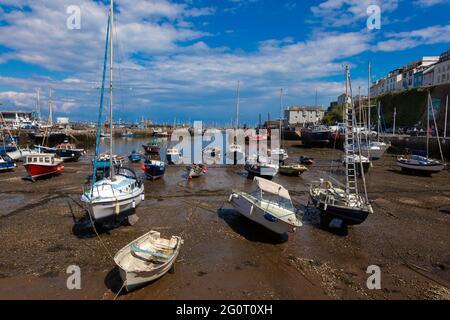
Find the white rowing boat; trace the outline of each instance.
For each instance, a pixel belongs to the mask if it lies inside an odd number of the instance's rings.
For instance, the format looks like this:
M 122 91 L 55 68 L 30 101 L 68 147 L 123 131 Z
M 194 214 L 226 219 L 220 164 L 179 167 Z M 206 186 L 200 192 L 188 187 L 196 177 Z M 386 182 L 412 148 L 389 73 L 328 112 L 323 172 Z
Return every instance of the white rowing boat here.
M 179 253 L 183 240 L 177 236 L 173 236 L 169 239 L 161 238 L 160 233 L 155 231 L 151 231 L 135 240 L 117 252 L 114 258 L 114 260 L 120 271 L 121 278 L 127 291 L 131 291 L 159 278 L 166 274 L 173 266 Z

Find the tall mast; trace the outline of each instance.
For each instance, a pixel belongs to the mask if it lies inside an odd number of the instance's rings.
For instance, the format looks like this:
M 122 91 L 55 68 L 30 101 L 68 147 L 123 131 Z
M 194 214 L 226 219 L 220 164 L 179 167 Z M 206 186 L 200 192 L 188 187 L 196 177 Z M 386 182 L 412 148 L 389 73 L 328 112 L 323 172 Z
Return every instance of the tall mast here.
M 380 138 L 381 124 L 381 102 L 382 101 L 378 100 L 378 106 L 377 111 L 378 117 L 377 134 L 377 141 L 380 142 Z
M 38 125 L 40 122 L 40 91 L 41 90 L 37 89 L 36 101 L 36 105 L 37 119 Z
M 237 88 L 237 97 L 236 114 L 236 131 L 239 127 L 239 116 L 240 100 L 240 81 L 238 81 Z
M 109 119 L 110 127 L 110 180 L 114 180 L 113 156 L 113 37 L 114 15 L 114 0 L 110 0 L 110 39 L 109 37 L 110 42 L 110 121 Z
M 371 79 L 371 65 L 369 61 L 368 66 L 368 116 L 367 120 L 368 130 L 367 134 L 369 135 L 369 144 L 370 142 L 371 122 L 371 95 L 370 91 Z
M 283 148 L 283 129 L 282 125 L 283 113 L 283 88 L 281 88 L 280 93 L 280 126 L 280 134 L 281 148 Z
M 429 127 L 430 117 L 430 104 L 431 96 L 429 92 L 427 102 L 427 149 L 427 160 L 429 157 L 429 146 L 430 136 L 429 132 L 430 126 Z
M 48 106 L 49 110 L 48 119 L 48 124 L 51 128 L 53 124 L 52 106 L 53 104 L 52 97 L 52 90 L 50 87 L 49 92 L 49 97 Z

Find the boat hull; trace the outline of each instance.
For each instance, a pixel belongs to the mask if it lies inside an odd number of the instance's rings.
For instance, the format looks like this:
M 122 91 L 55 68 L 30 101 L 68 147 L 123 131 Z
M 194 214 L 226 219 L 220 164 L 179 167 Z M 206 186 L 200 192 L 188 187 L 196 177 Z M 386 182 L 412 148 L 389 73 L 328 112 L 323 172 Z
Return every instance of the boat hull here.
M 348 207 L 336 206 L 331 205 L 318 200 L 311 196 L 313 204 L 321 211 L 321 222 L 328 225 L 331 220 L 335 218 L 343 221 L 347 225 L 358 225 L 363 223 L 367 218 L 369 214 L 369 211 L 365 210 L 349 208 Z
M 144 145 L 142 146 L 144 150 L 147 154 L 159 154 L 160 152 L 160 146 L 153 145 L 147 146 L 149 145 Z
M 30 164 L 26 164 L 24 165 L 28 173 L 32 180 L 35 180 L 60 174 L 63 169 L 64 169 L 64 164 L 48 165 Z
M 233 194 L 230 202 L 237 212 L 238 212 L 243 216 L 261 225 L 271 231 L 277 234 L 281 235 L 292 232 L 295 232 L 296 228 L 293 226 L 279 219 L 277 219 L 269 213 L 263 210 L 259 207 L 238 194 Z
M 3 163 L 0 163 L 0 172 L 5 172 L 12 171 L 16 168 L 16 164 L 12 162 L 7 162 Z
M 251 178 L 256 177 L 254 176 L 262 177 L 267 179 L 271 179 L 278 173 L 278 169 L 274 167 L 248 164 L 246 166 L 245 164 L 245 169 L 248 173 L 248 177 Z
M 149 180 L 155 180 L 160 179 L 164 176 L 166 169 L 165 167 L 157 166 L 151 166 L 145 165 L 143 170 L 146 176 Z
M 413 164 L 409 164 L 405 162 L 398 160 L 397 163 L 401 168 L 403 172 L 414 174 L 430 175 L 435 174 L 442 172 L 445 168 L 446 167 L 442 164 L 429 164 L 425 165 Z
M 80 159 L 84 152 L 84 150 L 79 150 L 61 149 L 57 149 L 56 151 L 56 155 L 61 158 L 64 162 L 76 162 Z
M 135 210 L 141 203 L 143 200 L 144 188 L 143 186 L 134 192 L 129 196 L 119 198 L 115 201 L 107 200 L 109 201 L 88 201 L 84 194 L 82 200 L 83 204 L 85 208 L 93 219 L 98 222 L 105 222 L 116 217 L 123 218 L 133 214 Z
M 295 168 L 285 167 L 280 167 L 279 169 L 279 173 L 283 175 L 290 176 L 299 176 L 303 174 L 303 173 L 307 171 L 305 170 Z

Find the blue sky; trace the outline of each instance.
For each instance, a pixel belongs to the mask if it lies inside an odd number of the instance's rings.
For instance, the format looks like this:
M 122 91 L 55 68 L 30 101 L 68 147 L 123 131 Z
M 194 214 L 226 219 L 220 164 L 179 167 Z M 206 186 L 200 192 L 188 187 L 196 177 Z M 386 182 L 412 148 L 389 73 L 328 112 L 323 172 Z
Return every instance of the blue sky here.
M 364 94 L 367 90 L 367 63 L 371 61 L 373 79 L 383 76 L 389 71 L 421 57 L 438 55 L 450 48 L 450 0 L 324 0 L 320 1 L 268 0 L 177 0 L 116 0 L 117 11 L 115 116 L 132 122 L 142 116 L 160 122 L 203 120 L 208 122 L 229 123 L 234 113 L 237 80 L 241 80 L 241 123 L 256 124 L 260 112 L 265 118 L 270 111 L 272 118 L 279 117 L 279 88 L 285 88 L 285 105 L 314 105 L 316 89 L 319 103 L 325 107 L 342 92 L 344 84 L 342 64 L 350 64 L 355 91 L 360 85 Z M 49 86 L 54 90 L 56 115 L 67 116 L 74 120 L 95 120 L 98 110 L 99 90 L 107 14 L 107 1 L 79 0 L 0 0 L 0 102 L 3 108 L 30 109 L 34 107 L 35 91 L 41 90 L 41 107 L 45 109 Z M 368 6 L 374 4 L 380 6 L 382 18 L 381 30 L 368 30 L 366 26 Z M 77 4 L 81 10 L 81 30 L 68 30 L 66 7 Z

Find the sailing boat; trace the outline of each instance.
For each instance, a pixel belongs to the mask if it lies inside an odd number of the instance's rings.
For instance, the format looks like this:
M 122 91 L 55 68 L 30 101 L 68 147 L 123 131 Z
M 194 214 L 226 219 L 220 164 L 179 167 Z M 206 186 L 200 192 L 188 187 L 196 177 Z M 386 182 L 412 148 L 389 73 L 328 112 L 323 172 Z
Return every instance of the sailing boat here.
M 331 182 L 321 179 L 319 184 L 311 186 L 310 191 L 310 197 L 314 206 L 321 211 L 321 223 L 324 225 L 330 225 L 330 223 L 337 219 L 340 225 L 357 225 L 363 223 L 373 211 L 368 199 L 364 173 L 361 167 L 361 173 L 363 182 L 364 196 L 360 194 L 356 174 L 356 164 L 354 160 L 355 156 L 361 156 L 361 150 L 357 153 L 355 149 L 355 133 L 354 129 L 355 119 L 354 105 L 350 95 L 351 87 L 349 71 L 348 65 L 346 68 L 346 101 L 344 109 L 345 133 L 345 156 L 348 160 L 346 163 L 346 183 L 345 190 L 334 186 Z
M 96 142 L 96 149 L 93 168 L 92 180 L 88 189 L 82 195 L 81 200 L 85 208 L 93 220 L 100 222 L 116 217 L 126 217 L 134 213 L 134 209 L 144 200 L 144 185 L 137 177 L 134 171 L 130 169 L 121 167 L 116 169 L 113 162 L 114 155 L 113 152 L 114 126 L 111 125 L 110 132 L 109 149 L 109 174 L 97 182 L 97 161 L 99 150 L 104 91 L 107 62 L 108 46 L 109 46 L 110 69 L 109 102 L 110 115 L 109 123 L 113 124 L 113 41 L 114 19 L 114 0 L 111 0 L 109 14 L 106 44 L 101 93 Z
M 431 109 L 436 130 L 437 136 L 437 140 L 439 147 L 441 153 L 442 161 L 444 161 L 442 150 L 438 133 L 437 128 L 436 121 L 432 104 L 431 94 L 429 92 L 428 96 L 427 107 L 427 144 L 426 157 L 414 154 L 409 157 L 402 157 L 398 158 L 397 163 L 401 168 L 403 172 L 411 173 L 415 173 L 423 175 L 430 175 L 441 172 L 445 169 L 445 165 L 438 161 L 439 160 L 430 159 L 429 154 L 430 128 L 430 109 Z
M 228 149 L 228 158 L 237 162 L 245 158 L 245 150 L 242 149 L 242 146 L 233 141 L 229 144 Z M 236 135 L 239 128 L 239 118 L 240 96 L 240 81 L 238 81 L 237 90 L 237 94 L 236 115 L 236 120 L 235 125 Z
M 369 62 L 368 67 L 368 97 L 367 120 L 367 128 L 364 124 L 365 132 L 365 140 L 363 143 L 361 140 L 360 145 L 362 150 L 367 156 L 368 160 L 377 160 L 381 159 L 387 149 L 387 145 L 379 141 L 379 130 L 378 133 L 378 142 L 373 142 L 372 139 L 371 109 L 371 96 L 370 92 L 371 80 L 371 66 Z M 362 111 L 362 104 L 360 99 L 359 107 Z M 361 98 L 361 95 L 358 96 Z M 362 121 L 362 119 L 359 120 Z
M 272 157 L 277 156 L 278 156 L 280 162 L 284 164 L 284 161 L 288 159 L 288 155 L 287 151 L 283 148 L 283 123 L 282 125 L 283 119 L 283 93 L 283 89 L 281 89 L 280 94 L 280 119 L 279 123 L 280 133 L 280 143 L 281 147 L 270 150 L 271 154 Z

